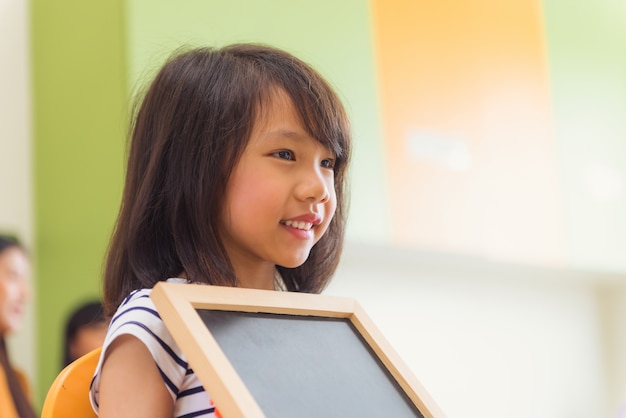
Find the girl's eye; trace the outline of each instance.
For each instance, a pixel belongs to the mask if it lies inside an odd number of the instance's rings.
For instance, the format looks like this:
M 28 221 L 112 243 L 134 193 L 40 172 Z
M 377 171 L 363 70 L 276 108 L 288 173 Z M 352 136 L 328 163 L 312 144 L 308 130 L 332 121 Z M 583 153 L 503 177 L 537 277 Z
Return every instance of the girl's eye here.
M 323 168 L 334 169 L 335 165 L 335 160 L 333 159 L 324 159 L 323 161 L 322 159 L 321 165 Z
M 294 160 L 295 158 L 293 152 L 286 150 L 282 150 L 274 153 L 273 154 L 275 157 L 288 160 Z

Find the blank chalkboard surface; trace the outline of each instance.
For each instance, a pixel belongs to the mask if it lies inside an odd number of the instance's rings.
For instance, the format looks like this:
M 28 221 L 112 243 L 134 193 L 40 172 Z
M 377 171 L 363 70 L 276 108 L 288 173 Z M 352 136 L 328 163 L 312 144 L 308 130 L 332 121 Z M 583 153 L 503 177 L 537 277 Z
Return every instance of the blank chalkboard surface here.
M 423 417 L 419 411 L 347 319 L 210 310 L 198 310 L 200 316 L 255 399 L 266 416 L 275 418 L 362 417 Z
M 151 294 L 159 313 L 192 367 L 215 402 L 223 418 L 244 418 L 371 417 L 444 417 L 442 413 L 420 384 L 402 362 L 358 304 L 353 299 L 316 295 L 199 285 L 158 283 Z

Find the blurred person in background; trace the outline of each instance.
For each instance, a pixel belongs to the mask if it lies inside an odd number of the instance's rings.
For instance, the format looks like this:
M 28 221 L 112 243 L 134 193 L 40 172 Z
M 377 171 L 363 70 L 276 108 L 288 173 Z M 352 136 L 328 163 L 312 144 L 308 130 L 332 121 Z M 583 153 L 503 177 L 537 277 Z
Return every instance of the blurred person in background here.
M 24 248 L 16 238 L 0 234 L 0 418 L 35 418 L 36 415 L 32 406 L 30 387 L 25 375 L 11 365 L 6 343 L 6 336 L 20 330 L 25 310 L 25 305 L 29 301 L 31 289 L 30 274 L 30 261 Z
M 66 323 L 64 345 L 64 355 L 62 367 L 66 366 L 83 355 L 99 347 L 103 344 L 109 322 L 105 319 L 101 302 L 96 300 L 83 303 L 70 313 Z

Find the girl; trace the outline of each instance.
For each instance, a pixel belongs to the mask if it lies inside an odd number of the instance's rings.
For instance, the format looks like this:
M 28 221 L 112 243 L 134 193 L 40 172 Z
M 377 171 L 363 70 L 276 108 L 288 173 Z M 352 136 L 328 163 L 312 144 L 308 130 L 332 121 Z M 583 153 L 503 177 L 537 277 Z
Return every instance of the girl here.
M 349 124 L 340 100 L 318 73 L 292 55 L 270 47 L 257 45 L 234 45 L 219 49 L 197 49 L 175 55 L 165 64 L 148 89 L 134 120 L 123 202 L 110 247 L 104 279 L 104 304 L 107 315 L 113 315 L 90 393 L 92 404 L 101 417 L 195 417 L 216 415 L 210 399 L 160 319 L 148 294 L 157 281 L 169 280 L 192 283 L 317 293 L 323 289 L 334 273 L 343 244 L 345 217 L 345 175 L 350 153 Z
M 0 417 L 7 418 L 36 418 L 35 413 L 30 402 L 29 386 L 24 375 L 13 368 L 10 362 L 5 341 L 5 336 L 20 329 L 23 316 L 24 306 L 30 295 L 30 266 L 28 258 L 24 249 L 16 239 L 6 236 L 0 236 Z

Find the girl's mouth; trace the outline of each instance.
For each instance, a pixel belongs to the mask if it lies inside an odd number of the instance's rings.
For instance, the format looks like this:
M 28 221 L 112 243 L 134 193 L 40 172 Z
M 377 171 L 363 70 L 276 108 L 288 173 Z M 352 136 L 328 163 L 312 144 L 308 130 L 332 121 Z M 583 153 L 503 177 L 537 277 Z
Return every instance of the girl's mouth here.
M 313 227 L 313 223 L 310 222 L 300 221 L 286 220 L 288 221 L 281 221 L 282 224 L 289 227 L 293 228 L 307 231 L 311 229 Z

